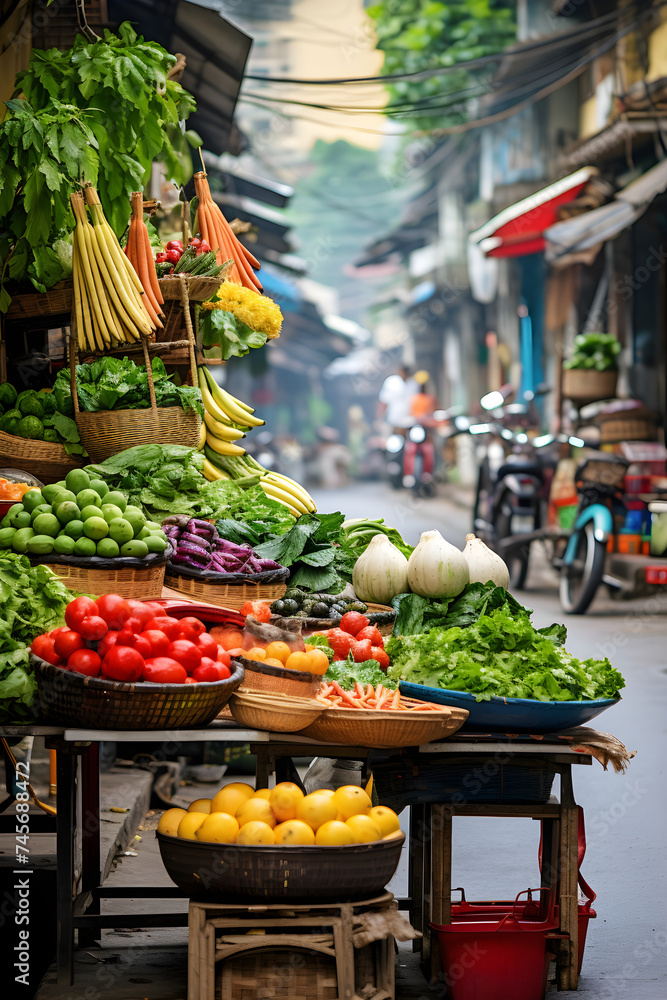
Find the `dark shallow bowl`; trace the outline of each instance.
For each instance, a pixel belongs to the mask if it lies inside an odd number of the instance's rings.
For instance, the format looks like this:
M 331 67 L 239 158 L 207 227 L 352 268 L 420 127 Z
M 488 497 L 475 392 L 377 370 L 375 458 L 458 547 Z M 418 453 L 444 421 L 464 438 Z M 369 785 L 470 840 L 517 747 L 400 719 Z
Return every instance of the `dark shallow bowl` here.
M 382 893 L 396 871 L 405 837 L 363 844 L 340 846 L 286 846 L 223 844 L 188 840 L 157 833 L 162 860 L 170 877 L 185 893 L 193 898 L 237 903 L 254 902 L 341 902 L 373 898 Z
M 620 701 L 620 698 L 577 701 L 543 701 L 527 699 L 492 697 L 489 701 L 477 702 L 474 694 L 400 681 L 399 688 L 404 695 L 439 704 L 467 709 L 470 714 L 459 732 L 464 732 L 541 733 L 555 732 L 583 725 Z

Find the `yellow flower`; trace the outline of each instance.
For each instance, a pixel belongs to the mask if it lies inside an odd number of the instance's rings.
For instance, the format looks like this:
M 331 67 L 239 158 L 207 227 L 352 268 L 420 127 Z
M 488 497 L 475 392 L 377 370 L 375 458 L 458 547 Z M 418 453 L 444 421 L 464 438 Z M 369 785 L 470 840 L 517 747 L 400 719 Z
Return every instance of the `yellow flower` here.
M 255 331 L 266 333 L 268 339 L 273 339 L 279 337 L 283 318 L 280 308 L 272 299 L 253 290 L 230 281 L 225 281 L 216 292 L 218 301 L 211 301 L 203 303 L 203 309 L 221 309 L 232 312 L 239 320 Z

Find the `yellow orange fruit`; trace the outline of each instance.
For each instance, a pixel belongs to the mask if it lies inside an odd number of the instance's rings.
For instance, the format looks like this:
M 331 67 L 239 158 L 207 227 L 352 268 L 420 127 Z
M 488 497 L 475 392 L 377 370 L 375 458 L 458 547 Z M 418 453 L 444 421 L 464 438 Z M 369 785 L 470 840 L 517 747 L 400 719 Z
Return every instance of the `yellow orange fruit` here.
M 284 664 L 292 652 L 288 644 L 281 641 L 275 641 L 268 644 L 266 648 L 266 657 L 279 660 L 283 664 Z
M 263 788 L 257 789 L 254 793 L 253 798 L 260 798 L 269 801 L 271 792 L 270 788 Z
M 324 823 L 336 819 L 337 810 L 332 797 L 318 792 L 313 792 L 297 802 L 296 814 L 298 820 L 305 821 L 315 833 Z
M 329 797 L 333 797 L 335 793 L 333 789 L 321 788 L 323 789 L 317 789 L 313 791 L 324 795 Z
M 382 839 L 385 840 L 403 839 L 405 835 L 400 829 L 388 834 L 383 836 Z
M 291 819 L 280 824 L 275 828 L 274 837 L 276 844 L 297 845 L 314 845 L 315 841 L 315 836 L 310 826 L 301 820 L 297 819 Z
M 304 652 L 297 651 L 290 654 L 285 663 L 285 667 L 289 669 L 305 671 L 310 671 L 310 662 L 308 654 Z
M 206 798 L 201 798 L 193 801 L 188 807 L 188 811 L 193 812 L 210 813 L 212 799 Z
M 277 819 L 281 823 L 291 819 L 295 819 L 297 815 L 297 808 L 298 802 L 304 798 L 303 792 L 297 785 L 291 782 L 281 782 L 275 786 L 270 795 L 269 802 Z
M 183 817 L 187 815 L 187 811 L 181 808 L 174 807 L 165 811 L 159 821 L 157 829 L 160 833 L 172 836 L 177 836 L 179 825 Z
M 196 840 L 196 832 L 207 817 L 207 814 L 195 812 L 186 812 L 179 824 L 177 834 L 178 838 Z
M 372 842 L 382 839 L 382 835 L 380 829 L 369 816 L 365 815 L 356 814 L 347 819 L 345 824 L 350 830 L 356 843 Z
M 235 818 L 226 813 L 216 812 L 205 817 L 204 821 L 195 832 L 196 839 L 201 841 L 223 843 L 234 843 L 239 830 L 239 823 Z
M 259 821 L 265 823 L 273 828 L 276 826 L 277 820 L 269 801 L 259 797 L 252 797 L 239 808 L 236 814 L 236 818 L 240 827 L 253 821 Z
M 325 674 L 329 666 L 329 660 L 323 649 L 314 646 L 307 654 L 310 665 L 309 669 L 311 673 L 319 675 Z
M 236 840 L 237 843 L 246 845 L 255 844 L 274 844 L 274 831 L 272 827 L 265 823 L 260 821 L 252 821 L 240 827 Z
M 310 652 L 312 649 L 317 648 L 313 645 L 305 642 L 304 647 L 306 653 Z
M 223 812 L 228 814 L 234 816 L 242 804 L 254 795 L 254 789 L 246 783 L 236 782 L 224 786 L 220 790 L 214 797 L 211 804 L 211 812 Z
M 397 815 L 393 810 L 385 806 L 379 805 L 372 808 L 367 815 L 374 821 L 379 828 L 383 837 L 400 830 L 400 823 Z
M 354 839 L 352 831 L 344 822 L 333 820 L 323 824 L 317 831 L 315 837 L 315 841 L 317 845 L 335 845 L 340 846 L 354 843 Z
M 334 802 L 339 812 L 345 820 L 354 815 L 365 813 L 372 807 L 372 803 L 369 797 L 364 790 L 360 786 L 352 785 L 345 785 L 337 789 L 334 794 Z
M 268 657 L 262 662 L 266 665 L 283 668 L 284 666 L 283 662 L 276 658 Z
M 248 650 L 244 654 L 246 658 L 254 660 L 265 660 L 267 655 L 265 649 L 261 647 L 253 647 Z

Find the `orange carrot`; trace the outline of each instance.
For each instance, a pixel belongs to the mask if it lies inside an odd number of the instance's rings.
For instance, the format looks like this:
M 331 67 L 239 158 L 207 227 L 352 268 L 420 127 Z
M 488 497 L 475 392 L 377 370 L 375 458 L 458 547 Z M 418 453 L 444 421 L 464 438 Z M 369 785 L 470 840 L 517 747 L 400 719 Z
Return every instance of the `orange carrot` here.
M 357 707 L 355 702 L 348 692 L 343 689 L 338 682 L 334 681 L 333 684 L 334 689 L 337 695 L 342 698 L 343 702 L 346 702 L 348 707 Z
M 140 236 L 143 240 L 143 245 L 147 263 L 150 283 L 153 294 L 154 303 L 158 306 L 162 305 L 164 301 L 157 276 L 150 239 L 146 225 L 142 219 L 142 224 L 140 228 Z

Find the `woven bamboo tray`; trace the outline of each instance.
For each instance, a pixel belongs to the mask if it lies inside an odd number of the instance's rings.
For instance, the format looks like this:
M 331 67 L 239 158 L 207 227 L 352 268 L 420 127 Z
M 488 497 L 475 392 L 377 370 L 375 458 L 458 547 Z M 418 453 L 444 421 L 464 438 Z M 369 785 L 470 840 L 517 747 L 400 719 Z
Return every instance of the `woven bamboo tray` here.
M 395 748 L 417 746 L 450 736 L 462 726 L 468 714 L 466 710 L 445 708 L 442 713 L 343 708 L 336 707 L 324 713 L 302 731 L 300 735 L 331 743 L 373 748 Z
M 313 700 L 321 687 L 321 676 L 306 671 L 294 670 L 278 667 L 259 661 L 248 660 L 243 657 L 236 658 L 245 667 L 245 676 L 240 691 L 251 693 L 261 692 L 270 695 L 283 695 L 295 697 L 300 700 L 307 699 Z
M 46 292 L 42 293 L 36 292 L 14 295 L 7 313 L 7 319 L 27 319 L 32 317 L 63 315 L 72 312 L 73 294 L 73 286 L 71 282 L 60 282 Z
M 82 675 L 50 664 L 32 655 L 31 660 L 38 686 L 38 694 L 43 717 L 49 721 L 69 726 L 94 729 L 139 730 L 158 730 L 205 726 L 217 716 L 243 679 L 243 669 L 239 664 L 233 665 L 231 676 L 225 680 L 198 684 L 169 684 L 161 685 L 145 682 L 125 683 Z
M 120 567 L 116 569 L 91 569 L 69 564 L 45 562 L 47 566 L 62 579 L 69 590 L 100 596 L 106 593 L 115 593 L 125 598 L 141 600 L 161 599 L 164 581 L 166 562 L 145 567 Z
M 337 902 L 367 899 L 380 895 L 396 871 L 405 837 L 356 845 L 338 846 L 286 846 L 223 844 L 187 840 L 156 833 L 163 862 L 170 877 L 189 897 L 234 903 L 298 901 Z
M 324 712 L 329 711 L 328 707 L 313 699 L 297 697 L 267 692 L 253 693 L 237 691 L 231 699 L 229 706 L 233 717 L 239 724 L 251 729 L 265 730 L 271 732 L 297 732 L 313 722 Z
M 185 279 L 189 302 L 203 302 L 213 297 L 224 280 L 224 274 L 215 277 L 179 275 L 163 277 L 159 279 L 159 286 L 165 301 L 177 301 L 180 305 L 182 298 L 182 286 L 181 279 Z
M 62 445 L 31 439 L 26 439 L 0 431 L 0 466 L 29 470 L 38 479 L 44 484 L 54 483 L 64 479 L 70 470 L 80 467 L 82 463 L 78 456 L 72 456 L 67 453 Z
M 564 369 L 562 375 L 562 395 L 576 403 L 582 405 L 586 403 L 615 397 L 618 375 L 617 371 L 611 370 L 602 372 L 589 369 Z
M 191 600 L 197 600 L 223 607 L 239 609 L 248 601 L 259 600 L 270 602 L 282 597 L 287 588 L 286 582 L 270 583 L 272 584 L 247 582 L 238 584 L 231 584 L 211 582 L 175 573 L 173 567 L 168 567 L 164 585 L 171 589 L 188 596 Z
M 614 419 L 606 419 L 600 423 L 600 444 L 611 444 L 626 441 L 655 441 L 657 434 L 656 422 L 643 418 L 633 419 L 629 416 L 621 417 Z

